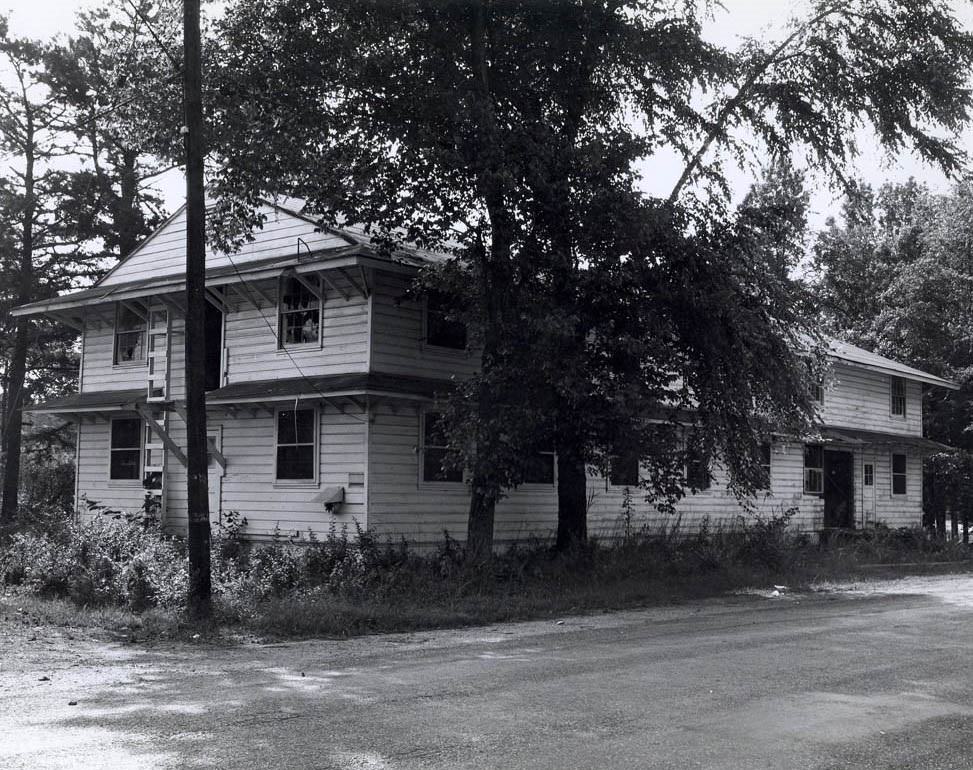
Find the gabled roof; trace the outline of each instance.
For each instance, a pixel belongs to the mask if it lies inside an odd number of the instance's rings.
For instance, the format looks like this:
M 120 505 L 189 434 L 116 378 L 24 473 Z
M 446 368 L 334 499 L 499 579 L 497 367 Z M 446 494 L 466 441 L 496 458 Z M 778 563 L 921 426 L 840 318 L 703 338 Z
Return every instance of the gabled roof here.
M 956 383 L 922 371 L 845 342 L 833 339 L 829 341 L 829 352 L 832 357 L 845 363 L 867 369 L 954 390 L 960 389 Z
M 273 276 L 288 268 L 341 267 L 356 265 L 413 272 L 425 265 L 446 260 L 448 256 L 414 248 L 401 248 L 390 254 L 384 254 L 370 244 L 368 236 L 360 228 L 322 228 L 316 219 L 304 215 L 297 199 L 283 199 L 282 202 L 299 210 L 293 210 L 271 202 L 265 202 L 262 211 L 266 219 L 264 227 L 255 231 L 253 240 L 232 253 L 207 248 L 206 261 L 206 280 L 211 286 L 237 282 L 242 274 L 253 279 Z M 184 205 L 92 287 L 15 308 L 11 313 L 16 316 L 40 315 L 103 302 L 135 298 L 151 292 L 161 294 L 182 292 L 184 288 L 186 220 Z

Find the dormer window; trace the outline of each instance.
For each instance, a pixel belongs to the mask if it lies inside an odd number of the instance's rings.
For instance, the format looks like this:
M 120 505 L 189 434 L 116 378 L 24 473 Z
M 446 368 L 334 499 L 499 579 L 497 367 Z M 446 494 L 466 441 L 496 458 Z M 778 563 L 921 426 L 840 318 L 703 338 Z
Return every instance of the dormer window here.
M 145 359 L 146 318 L 127 305 L 119 303 L 116 307 L 114 364 L 136 363 Z
M 902 377 L 890 377 L 891 383 L 891 401 L 890 408 L 892 416 L 902 417 L 906 417 L 906 381 Z
M 281 278 L 279 308 L 279 348 L 312 344 L 319 344 L 321 328 L 321 301 L 319 295 L 314 293 L 307 283 L 293 276 Z

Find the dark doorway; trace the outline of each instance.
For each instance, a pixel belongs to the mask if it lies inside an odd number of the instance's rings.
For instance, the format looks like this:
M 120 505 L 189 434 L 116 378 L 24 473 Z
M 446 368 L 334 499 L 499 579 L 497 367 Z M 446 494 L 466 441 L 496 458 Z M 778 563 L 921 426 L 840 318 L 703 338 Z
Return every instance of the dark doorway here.
M 214 390 L 220 387 L 222 382 L 223 332 L 223 313 L 210 302 L 206 302 L 205 307 L 204 328 L 206 349 L 205 368 L 205 387 L 207 391 Z
M 823 472 L 824 476 L 824 528 L 854 528 L 854 456 L 851 452 L 833 451 L 825 451 Z

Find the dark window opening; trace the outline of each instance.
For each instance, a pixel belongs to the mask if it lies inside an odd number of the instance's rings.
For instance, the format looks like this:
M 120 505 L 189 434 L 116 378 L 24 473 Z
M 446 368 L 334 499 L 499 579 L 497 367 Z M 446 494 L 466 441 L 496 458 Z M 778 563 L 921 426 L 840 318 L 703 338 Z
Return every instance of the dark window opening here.
M 222 383 L 223 323 L 223 313 L 209 302 L 206 301 L 204 319 L 205 349 L 205 387 L 207 391 L 219 388 Z
M 141 469 L 141 451 L 142 421 L 137 418 L 119 418 L 111 421 L 110 450 L 110 480 L 139 480 Z
M 639 482 L 639 458 L 637 452 L 628 452 L 622 455 L 611 457 L 609 477 L 610 484 L 617 486 L 637 487 Z
M 422 456 L 422 480 L 428 482 L 462 482 L 463 474 L 461 469 L 445 466 L 447 455 L 448 440 L 446 435 L 443 416 L 438 413 L 428 412 L 424 414 Z
M 710 467 L 710 458 L 698 444 L 697 440 L 691 434 L 687 443 L 685 471 L 686 485 L 693 491 L 703 491 L 710 488 L 712 479 Z
M 280 410 L 277 414 L 276 479 L 284 481 L 295 480 L 312 481 L 316 478 L 315 457 L 316 411 L 312 408 L 291 410 Z
M 892 454 L 891 458 L 892 472 L 892 494 L 897 495 L 903 495 L 907 494 L 907 457 L 903 454 Z
M 321 311 L 321 301 L 304 283 L 293 277 L 289 277 L 281 280 L 279 310 L 279 346 L 296 345 L 318 343 L 320 339 Z
M 864 465 L 863 470 L 863 480 L 864 486 L 874 486 L 874 465 L 869 463 Z
M 524 479 L 524 483 L 553 485 L 555 476 L 555 456 L 553 452 L 538 452 L 527 459 Z
M 804 451 L 804 492 L 810 494 L 822 494 L 824 487 L 824 475 L 823 470 L 824 456 L 823 447 L 819 445 L 806 445 Z
M 436 293 L 432 293 L 427 296 L 426 305 L 426 343 L 431 346 L 441 347 L 459 350 L 465 350 L 467 346 L 467 328 L 463 322 L 448 318 L 449 310 L 444 298 Z

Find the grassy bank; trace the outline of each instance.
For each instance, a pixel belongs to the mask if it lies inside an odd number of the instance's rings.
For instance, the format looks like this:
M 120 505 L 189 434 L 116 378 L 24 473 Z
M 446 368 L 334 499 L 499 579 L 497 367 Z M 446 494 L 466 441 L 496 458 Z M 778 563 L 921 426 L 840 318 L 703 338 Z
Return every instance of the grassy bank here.
M 367 533 L 333 533 L 323 541 L 297 546 L 281 540 L 252 549 L 239 537 L 239 527 L 223 530 L 214 538 L 213 569 L 217 620 L 206 628 L 189 624 L 182 618 L 186 579 L 184 544 L 145 521 L 109 515 L 83 525 L 69 524 L 53 533 L 19 533 L 0 555 L 4 614 L 16 613 L 60 626 L 101 626 L 132 639 L 245 632 L 263 637 L 337 636 L 467 625 L 662 604 L 747 588 L 784 584 L 797 588 L 818 582 L 930 570 L 963 570 L 973 566 L 968 546 L 931 539 L 923 530 L 872 530 L 834 538 L 822 545 L 789 530 L 787 516 L 733 527 L 705 528 L 689 536 L 672 530 L 641 533 L 610 546 L 595 541 L 568 554 L 555 554 L 542 542 L 515 547 L 486 564 L 469 563 L 460 545 L 446 537 L 436 552 L 420 554 L 401 544 L 375 542 Z

